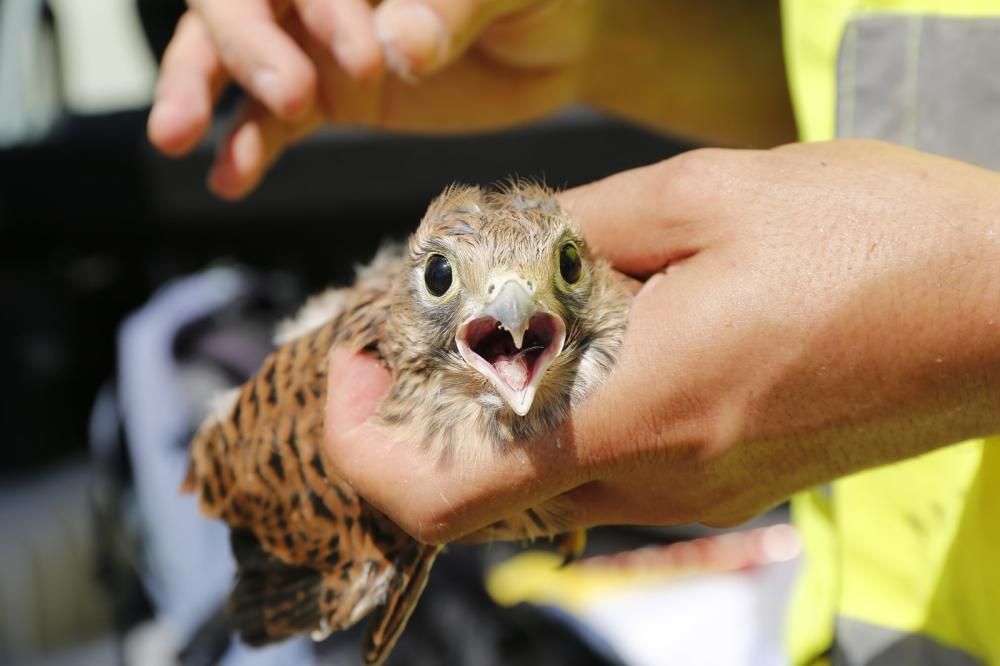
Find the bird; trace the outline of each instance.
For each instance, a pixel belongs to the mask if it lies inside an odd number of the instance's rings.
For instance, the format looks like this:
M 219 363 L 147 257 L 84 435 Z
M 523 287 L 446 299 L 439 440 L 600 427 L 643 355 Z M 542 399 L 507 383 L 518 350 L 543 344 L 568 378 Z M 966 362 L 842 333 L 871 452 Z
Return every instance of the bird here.
M 412 442 L 453 466 L 474 465 L 500 454 L 515 441 L 544 440 L 613 370 L 624 337 L 631 294 L 626 278 L 590 250 L 577 223 L 560 204 L 555 191 L 539 183 L 515 179 L 489 187 L 453 184 L 433 200 L 408 242 L 385 245 L 349 288 L 329 289 L 309 299 L 297 314 L 276 328 L 275 347 L 252 379 L 218 397 L 193 437 L 183 491 L 196 494 L 202 513 L 228 523 L 237 579 L 227 601 L 234 628 L 244 642 L 255 647 L 305 633 L 317 640 L 370 616 L 361 653 L 366 664 L 379 665 L 387 658 L 419 599 L 440 546 L 417 542 L 337 475 L 322 449 L 329 351 L 337 344 L 376 357 L 391 373 L 392 383 L 374 419 L 397 442 Z M 483 530 L 490 539 L 522 540 L 557 535 L 568 560 L 582 553 L 584 532 L 570 530 L 557 500 L 496 522 Z

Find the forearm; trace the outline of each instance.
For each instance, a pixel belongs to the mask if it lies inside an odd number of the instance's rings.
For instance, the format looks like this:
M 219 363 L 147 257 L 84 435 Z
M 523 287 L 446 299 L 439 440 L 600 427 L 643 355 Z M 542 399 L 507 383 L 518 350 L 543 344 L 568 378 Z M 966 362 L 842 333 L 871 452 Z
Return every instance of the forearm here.
M 676 0 L 602 0 L 591 54 L 581 76 L 581 98 L 591 105 L 647 125 L 714 144 L 741 147 L 768 147 L 795 140 L 796 133 L 784 68 L 778 0 L 699 2 Z
M 914 371 L 913 385 L 928 387 L 924 401 L 929 437 L 937 437 L 947 443 L 966 438 L 1000 433 L 1000 175 L 987 170 L 970 168 L 964 175 L 945 174 L 935 179 L 942 192 L 941 198 L 931 204 L 933 225 L 926 228 L 915 222 L 910 233 L 914 235 L 926 234 L 936 241 L 937 253 L 930 256 L 925 266 L 914 266 L 922 278 L 910 295 L 899 293 L 889 295 L 901 310 L 910 312 L 911 329 L 897 332 L 904 360 L 908 358 Z M 930 174 L 923 178 L 931 188 Z

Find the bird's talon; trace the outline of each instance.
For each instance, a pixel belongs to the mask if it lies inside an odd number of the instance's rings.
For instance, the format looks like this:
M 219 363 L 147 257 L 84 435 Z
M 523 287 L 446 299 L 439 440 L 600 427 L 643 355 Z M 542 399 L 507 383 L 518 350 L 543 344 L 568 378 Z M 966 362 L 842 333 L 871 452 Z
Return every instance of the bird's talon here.
M 559 567 L 561 569 L 578 560 L 582 557 L 586 544 L 586 530 L 576 530 L 571 532 L 560 534 L 553 537 L 557 550 L 565 557 Z

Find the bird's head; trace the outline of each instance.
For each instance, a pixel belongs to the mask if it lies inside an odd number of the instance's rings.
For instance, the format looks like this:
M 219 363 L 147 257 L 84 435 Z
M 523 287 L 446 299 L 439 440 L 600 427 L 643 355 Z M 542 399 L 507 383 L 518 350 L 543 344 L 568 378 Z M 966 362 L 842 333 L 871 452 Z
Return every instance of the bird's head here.
M 520 417 L 543 414 L 549 422 L 611 365 L 623 334 L 628 299 L 608 264 L 591 255 L 578 228 L 560 207 L 553 193 L 541 186 L 516 182 L 496 191 L 470 187 L 451 187 L 433 203 L 410 242 L 409 253 L 393 299 L 392 326 L 404 341 L 402 356 L 426 373 L 436 373 L 445 387 L 480 405 L 510 412 Z

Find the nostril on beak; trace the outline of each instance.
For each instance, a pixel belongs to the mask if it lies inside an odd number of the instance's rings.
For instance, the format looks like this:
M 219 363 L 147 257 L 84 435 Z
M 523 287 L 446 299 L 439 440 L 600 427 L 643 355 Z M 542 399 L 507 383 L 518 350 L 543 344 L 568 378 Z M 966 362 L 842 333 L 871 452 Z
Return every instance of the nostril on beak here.
M 507 272 L 501 275 L 495 275 L 490 278 L 486 285 L 485 294 L 487 300 L 492 301 L 499 293 L 503 291 L 508 283 L 514 282 L 519 284 L 523 291 L 529 295 L 533 296 L 536 290 L 533 280 L 529 280 L 514 272 Z

